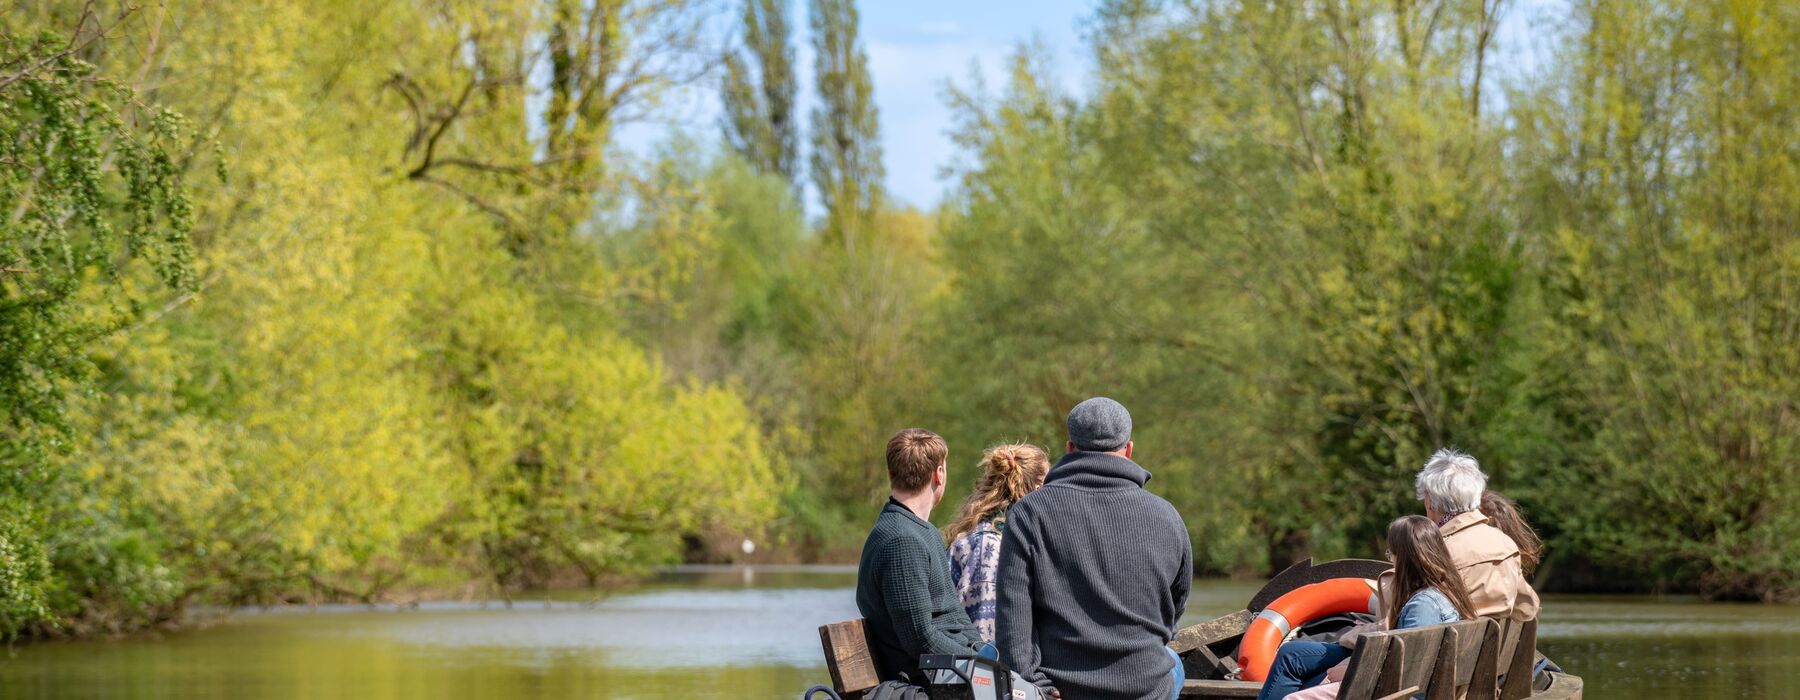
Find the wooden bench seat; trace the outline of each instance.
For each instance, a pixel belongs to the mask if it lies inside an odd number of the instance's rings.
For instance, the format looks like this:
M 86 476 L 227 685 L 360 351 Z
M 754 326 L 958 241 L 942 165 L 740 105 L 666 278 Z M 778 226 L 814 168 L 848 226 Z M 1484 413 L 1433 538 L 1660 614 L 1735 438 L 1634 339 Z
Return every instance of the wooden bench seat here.
M 1553 673 L 1542 688 L 1533 688 L 1531 671 L 1535 660 L 1536 621 L 1500 623 L 1483 619 L 1435 626 L 1362 635 L 1352 656 L 1338 700 L 1402 700 L 1421 693 L 1428 700 L 1455 700 L 1461 691 L 1466 700 L 1580 700 L 1583 687 L 1579 678 Z M 1233 645 L 1247 623 L 1247 612 L 1182 630 L 1169 645 L 1181 655 L 1192 676 L 1184 683 L 1180 696 L 1195 700 L 1257 697 L 1261 682 L 1207 679 L 1191 673 L 1199 662 L 1225 664 L 1230 654 L 1219 645 Z M 846 699 L 860 698 L 879 683 L 863 620 L 857 619 L 820 626 L 819 634 L 834 691 Z
M 1180 697 L 1187 698 L 1207 699 L 1212 698 L 1256 698 L 1263 684 L 1252 681 L 1210 680 L 1188 679 L 1184 682 Z
M 826 663 L 834 690 L 845 700 L 857 699 L 880 683 L 871 652 L 863 618 L 822 625 L 819 632 Z
M 1421 694 L 1428 700 L 1454 700 L 1460 696 L 1473 700 L 1531 697 L 1530 681 L 1532 661 L 1535 654 L 1535 622 L 1503 625 L 1490 618 L 1404 630 L 1373 633 L 1362 636 L 1351 658 L 1339 700 L 1399 700 Z M 1525 688 L 1522 695 L 1508 695 L 1498 676 L 1504 660 L 1509 689 Z M 1516 652 L 1508 654 L 1504 646 L 1509 640 Z

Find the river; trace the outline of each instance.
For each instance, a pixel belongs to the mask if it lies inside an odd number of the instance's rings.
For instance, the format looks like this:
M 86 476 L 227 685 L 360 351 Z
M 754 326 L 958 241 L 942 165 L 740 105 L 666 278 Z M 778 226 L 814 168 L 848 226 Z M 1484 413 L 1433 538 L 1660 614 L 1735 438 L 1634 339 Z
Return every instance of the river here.
M 15 646 L 0 664 L 0 698 L 97 699 L 281 700 L 303 698 L 479 698 L 493 700 L 576 698 L 796 698 L 808 685 L 826 680 L 815 627 L 855 616 L 852 571 L 816 569 L 670 573 L 632 589 L 602 595 L 578 591 L 512 604 L 439 603 L 403 610 L 346 606 L 241 611 L 189 630 L 127 640 L 59 642 Z M 1587 698 L 1645 700 L 1653 698 L 1800 698 L 1800 607 L 1701 603 L 1691 599 L 1611 596 L 1546 596 L 1540 648 L 1586 682 Z M 1238 610 L 1258 586 L 1248 582 L 1198 581 L 1190 601 L 1186 623 Z

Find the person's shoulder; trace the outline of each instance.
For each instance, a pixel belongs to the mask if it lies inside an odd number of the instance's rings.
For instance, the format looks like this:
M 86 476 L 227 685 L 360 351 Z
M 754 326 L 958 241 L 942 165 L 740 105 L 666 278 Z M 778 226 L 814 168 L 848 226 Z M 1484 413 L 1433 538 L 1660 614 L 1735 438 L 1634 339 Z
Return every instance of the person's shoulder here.
M 1147 490 L 1140 489 L 1139 498 L 1144 501 L 1149 510 L 1180 525 L 1185 531 L 1185 521 L 1178 509 L 1166 499 Z
M 1441 622 L 1451 622 L 1460 618 L 1448 596 L 1435 587 L 1429 587 L 1416 592 L 1407 603 L 1405 607 L 1414 609 L 1415 613 L 1422 616 L 1426 615 Z
M 1446 544 L 1454 560 L 1458 560 L 1459 567 L 1474 562 L 1502 560 L 1520 554 L 1517 545 L 1506 533 L 1488 523 L 1484 522 L 1467 527 L 1450 537 L 1446 537 Z
M 890 520 L 885 516 L 871 532 L 865 546 L 875 548 L 878 553 L 889 554 L 924 549 L 925 542 L 910 524 L 897 518 Z
M 952 554 L 971 550 L 983 539 L 1000 537 L 1000 533 L 991 522 L 984 521 L 979 523 L 974 527 L 955 538 L 949 545 L 949 549 Z
M 1006 529 L 1010 531 L 1021 526 L 1029 527 L 1035 520 L 1037 512 L 1045 507 L 1049 503 L 1057 498 L 1057 494 L 1047 488 L 1039 488 L 1023 496 L 1005 510 Z

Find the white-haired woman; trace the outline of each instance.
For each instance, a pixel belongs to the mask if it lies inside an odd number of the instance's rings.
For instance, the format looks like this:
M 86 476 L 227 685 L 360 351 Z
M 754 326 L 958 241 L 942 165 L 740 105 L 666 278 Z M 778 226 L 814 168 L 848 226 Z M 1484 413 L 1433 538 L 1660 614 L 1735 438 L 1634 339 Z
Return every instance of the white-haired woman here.
M 1415 488 L 1429 518 L 1439 526 L 1452 560 L 1468 591 L 1478 616 L 1523 620 L 1536 619 L 1539 607 L 1538 596 L 1523 576 L 1520 552 L 1512 538 L 1491 524 L 1479 508 L 1488 480 L 1474 457 L 1448 447 L 1433 454 L 1416 477 Z
M 1429 458 L 1415 479 L 1416 494 L 1424 504 L 1427 519 L 1438 528 L 1456 576 L 1461 579 L 1470 611 L 1459 607 L 1459 612 L 1498 618 L 1534 619 L 1538 610 L 1538 598 L 1521 573 L 1519 549 L 1510 536 L 1490 524 L 1479 508 L 1487 480 L 1475 458 L 1454 449 L 1440 449 Z M 1316 676 L 1322 667 L 1349 657 L 1349 651 L 1317 645 L 1285 646 L 1287 656 L 1278 658 L 1282 665 L 1281 678 L 1266 684 L 1262 697 L 1278 697 L 1301 684 L 1341 681 L 1348 663 L 1340 662 Z M 1384 572 L 1378 585 L 1383 611 L 1395 609 L 1395 571 Z M 1379 621 L 1354 628 L 1339 639 L 1340 646 L 1352 648 L 1362 633 L 1388 628 L 1389 621 Z M 1325 697 L 1335 697 L 1335 690 L 1317 692 Z M 1317 689 L 1301 691 L 1300 698 L 1306 698 Z

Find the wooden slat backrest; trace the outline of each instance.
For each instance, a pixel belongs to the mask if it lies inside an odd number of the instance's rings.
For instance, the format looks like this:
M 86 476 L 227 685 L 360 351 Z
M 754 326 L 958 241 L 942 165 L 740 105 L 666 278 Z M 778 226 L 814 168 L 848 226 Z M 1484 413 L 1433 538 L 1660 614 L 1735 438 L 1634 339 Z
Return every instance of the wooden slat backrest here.
M 1402 646 L 1400 655 L 1401 662 L 1397 679 L 1392 685 L 1384 685 L 1377 689 L 1381 694 L 1393 693 L 1404 688 L 1414 687 L 1425 689 L 1431 683 L 1438 660 L 1444 656 L 1443 650 L 1448 624 L 1402 630 L 1391 633 Z M 1390 658 L 1395 653 L 1390 649 Z
M 1390 633 L 1371 633 L 1360 636 L 1349 660 L 1345 676 L 1339 691 L 1339 700 L 1366 700 L 1375 697 L 1377 688 L 1386 672 L 1391 657 L 1397 664 L 1398 656 L 1395 651 L 1399 645 Z
M 1517 632 L 1510 656 L 1501 658 L 1500 662 L 1504 664 L 1502 671 L 1505 677 L 1500 693 L 1501 700 L 1521 700 L 1532 695 L 1532 672 L 1535 662 L 1536 652 L 1537 620 L 1532 620 L 1515 624 Z
M 1455 641 L 1449 634 L 1450 624 L 1367 634 L 1359 638 L 1338 696 L 1340 700 L 1367 700 L 1385 697 L 1410 689 L 1405 695 L 1429 688 L 1433 683 L 1440 658 L 1452 658 L 1446 647 L 1455 645 Z
M 1506 619 L 1498 621 L 1501 628 L 1501 646 L 1499 652 L 1499 667 L 1503 673 L 1509 665 L 1513 652 L 1517 645 L 1524 623 L 1516 620 Z
M 845 698 L 859 697 L 865 692 L 873 688 L 880 682 L 870 650 L 863 619 L 850 620 L 819 626 L 819 634 L 827 665 L 835 690 Z
M 1492 700 L 1497 694 L 1497 656 L 1499 645 L 1499 626 L 1495 621 L 1486 618 L 1452 624 L 1447 632 L 1443 647 L 1443 657 L 1439 659 L 1427 696 L 1428 700 L 1453 700 L 1458 697 L 1458 690 L 1467 687 L 1466 700 Z

